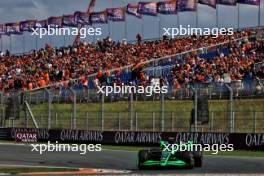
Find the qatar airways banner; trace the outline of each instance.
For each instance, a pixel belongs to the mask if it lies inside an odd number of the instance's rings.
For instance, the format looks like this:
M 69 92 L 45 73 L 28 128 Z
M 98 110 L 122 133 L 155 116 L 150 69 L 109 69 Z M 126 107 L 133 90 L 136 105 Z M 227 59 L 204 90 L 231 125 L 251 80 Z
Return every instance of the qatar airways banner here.
M 177 10 L 180 12 L 189 11 L 196 11 L 197 9 L 197 5 L 196 0 L 178 0 L 177 6 Z
M 207 5 L 213 8 L 216 8 L 217 1 L 216 3 L 217 0 L 198 0 L 198 3 L 202 4 Z
M 138 11 L 139 14 L 141 14 L 155 16 L 157 15 L 157 3 L 155 2 L 139 2 Z
M 37 133 L 35 132 L 17 132 L 15 135 L 15 141 L 18 142 L 37 142 Z
M 177 12 L 177 7 L 176 0 L 174 1 L 169 1 L 159 2 L 157 5 L 157 9 L 158 13 L 165 14 L 176 14 Z
M 163 132 L 133 131 L 106 131 L 84 130 L 58 129 L 52 129 L 8 128 L 1 128 L 0 132 L 4 132 L 6 135 L 4 140 L 33 140 L 37 139 L 38 142 L 50 141 L 53 142 L 58 141 L 62 143 L 96 143 L 116 145 L 140 145 L 155 146 L 159 145 L 160 140 L 167 140 L 174 137 L 175 143 L 180 143 L 181 141 L 185 141 L 192 140 L 196 144 L 211 144 L 209 145 L 218 144 L 226 144 L 224 145 L 232 144 L 234 149 L 242 149 L 257 150 L 264 151 L 264 133 L 225 133 L 203 132 Z

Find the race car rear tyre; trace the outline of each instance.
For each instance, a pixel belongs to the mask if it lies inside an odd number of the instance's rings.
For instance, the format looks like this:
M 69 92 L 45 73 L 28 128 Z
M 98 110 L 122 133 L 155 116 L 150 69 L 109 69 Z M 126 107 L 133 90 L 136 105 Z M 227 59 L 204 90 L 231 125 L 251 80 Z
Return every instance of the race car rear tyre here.
M 194 158 L 194 167 L 202 167 L 202 157 L 198 157 L 200 158 Z
M 148 158 L 148 150 L 140 150 L 138 154 L 138 169 L 144 169 L 144 166 L 142 165 Z
M 186 151 L 182 153 L 182 160 L 188 165 L 187 168 L 192 169 L 194 166 L 194 160 L 193 153 L 188 151 Z
M 194 167 L 202 167 L 203 161 L 203 156 L 201 151 L 195 151 L 194 153 L 193 151 L 194 159 Z

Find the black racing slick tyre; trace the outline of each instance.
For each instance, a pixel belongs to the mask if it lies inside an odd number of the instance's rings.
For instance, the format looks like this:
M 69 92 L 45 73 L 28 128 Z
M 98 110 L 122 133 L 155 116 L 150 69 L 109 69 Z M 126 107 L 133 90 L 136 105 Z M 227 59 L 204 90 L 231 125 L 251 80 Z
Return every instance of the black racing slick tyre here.
M 138 169 L 144 169 L 143 163 L 148 159 L 148 150 L 140 150 L 138 153 L 138 161 L 137 166 L 138 164 Z
M 201 151 L 195 151 L 194 153 L 193 151 L 194 161 L 194 167 L 202 167 L 203 161 L 203 156 Z
M 187 168 L 192 169 L 193 169 L 194 165 L 194 160 L 193 153 L 188 151 L 186 151 L 182 153 L 182 160 L 188 165 Z

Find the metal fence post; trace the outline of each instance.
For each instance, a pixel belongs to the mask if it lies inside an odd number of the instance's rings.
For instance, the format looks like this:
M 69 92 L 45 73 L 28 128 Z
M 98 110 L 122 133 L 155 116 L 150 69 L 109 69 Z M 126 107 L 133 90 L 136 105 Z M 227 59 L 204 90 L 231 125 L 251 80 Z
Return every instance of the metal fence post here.
M 230 93 L 229 102 L 230 100 L 229 104 L 230 102 L 229 111 L 229 115 L 230 113 L 229 118 L 229 129 L 230 133 L 233 133 L 234 131 L 234 121 L 233 106 L 233 90 L 229 85 L 225 84 L 226 86 L 229 90 Z
M 29 104 L 31 104 L 32 99 L 31 92 L 29 92 Z
M 254 118 L 253 116 L 254 120 L 254 133 L 256 133 L 257 129 L 256 130 L 257 125 L 256 127 L 257 123 L 256 122 L 256 111 L 254 111 L 254 116 L 253 114 Z
M 212 88 L 213 87 L 209 86 L 209 99 L 212 99 Z
M 0 96 L 1 96 L 0 100 L 0 104 L 3 105 L 4 103 L 4 93 L 0 91 Z
M 88 113 L 87 111 L 86 114 L 86 121 L 87 131 L 89 128 L 89 121 L 88 116 L 89 118 Z
M 104 95 L 102 92 L 101 97 L 101 129 L 103 132 L 104 128 Z
M 194 129 L 196 133 L 197 131 L 197 127 L 198 113 L 198 95 L 197 90 L 196 88 L 194 92 L 195 94 L 195 99 L 194 106 L 195 114 L 194 125 Z
M 70 126 L 72 130 L 73 128 L 73 113 L 71 111 L 70 116 L 70 123 L 71 121 Z
M 163 133 L 164 129 L 164 95 L 165 94 L 161 93 L 161 130 Z
M 235 112 L 232 112 L 232 132 L 235 133 Z
M 88 104 L 90 97 L 90 92 L 88 86 L 86 90 L 87 90 L 87 101 L 86 101 Z
M 48 95 L 48 129 L 52 128 L 51 127 L 51 98 L 50 91 L 46 88 L 44 89 L 45 91 Z
M 73 129 L 76 129 L 76 117 L 77 119 L 76 114 L 77 116 L 76 111 L 76 94 L 75 90 L 71 88 L 70 91 L 72 92 L 73 96 L 73 105 L 72 109 L 73 115 L 72 113 L 73 123 Z
M 154 132 L 155 130 L 155 112 L 152 112 L 152 126 Z
M 121 128 L 121 120 L 120 122 L 121 118 L 120 120 L 121 116 L 119 111 L 118 113 L 118 129 L 120 132 Z
M 171 112 L 171 130 L 173 133 L 174 129 L 174 112 Z
M 136 111 L 135 116 L 135 126 L 137 132 L 138 130 L 138 113 Z
M 26 103 L 24 103 L 25 116 L 24 127 L 27 128 L 29 127 L 29 123 L 28 114 L 26 107 Z
M 1 97 L 0 102 L 1 111 L 0 122 L 0 127 L 4 127 L 4 117 L 5 119 L 4 114 L 4 105 L 3 98 L 4 94 L 0 91 L 0 97 L 1 95 L 0 99 Z
M 0 123 L 0 127 L 4 127 L 5 125 L 4 121 L 5 123 L 5 109 L 3 104 L 1 111 L 1 116 Z
M 56 111 L 55 118 L 55 123 L 56 129 L 58 126 L 57 127 L 58 124 L 58 115 Z
M 214 132 L 214 126 L 213 128 L 214 124 L 214 112 L 212 110 L 211 114 L 211 118 L 210 129 L 211 132 Z
M 130 120 L 130 129 L 132 132 L 133 128 L 133 93 L 131 93 L 130 96 L 129 106 Z

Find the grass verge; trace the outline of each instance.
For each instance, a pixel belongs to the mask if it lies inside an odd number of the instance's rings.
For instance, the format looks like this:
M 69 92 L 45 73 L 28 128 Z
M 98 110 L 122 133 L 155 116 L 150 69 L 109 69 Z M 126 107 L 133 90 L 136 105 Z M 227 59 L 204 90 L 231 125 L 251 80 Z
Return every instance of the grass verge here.
M 15 168 L 9 167 L 11 168 L 0 168 L 0 173 L 5 173 L 12 174 L 23 173 L 40 172 L 58 172 L 75 171 L 79 171 L 79 169 L 69 168 L 23 168 L 25 167 L 21 168 Z

